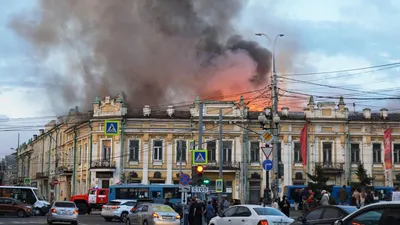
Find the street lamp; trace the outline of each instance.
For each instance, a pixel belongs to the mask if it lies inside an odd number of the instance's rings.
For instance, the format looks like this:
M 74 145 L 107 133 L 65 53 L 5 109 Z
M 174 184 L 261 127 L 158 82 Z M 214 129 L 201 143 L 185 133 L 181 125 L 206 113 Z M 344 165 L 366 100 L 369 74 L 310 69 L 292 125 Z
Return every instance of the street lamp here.
M 273 90 L 272 88 L 273 94 L 272 92 L 273 100 L 273 107 L 272 112 L 274 116 L 271 122 L 275 123 L 274 124 L 270 124 L 272 129 L 272 125 L 275 125 L 276 134 L 274 134 L 275 138 L 274 143 L 274 154 L 273 167 L 275 172 L 278 176 L 275 177 L 276 187 L 279 183 L 279 179 L 280 175 L 279 170 L 279 162 L 278 157 L 280 149 L 278 149 L 278 143 L 279 129 L 279 125 L 280 119 L 278 115 L 278 95 L 277 82 L 275 52 L 276 43 L 279 37 L 283 37 L 285 35 L 283 34 L 278 34 L 275 38 L 273 43 L 272 56 L 272 80 Z M 271 42 L 271 38 L 267 35 L 263 33 L 256 33 L 255 35 L 259 36 L 263 36 L 266 37 Z

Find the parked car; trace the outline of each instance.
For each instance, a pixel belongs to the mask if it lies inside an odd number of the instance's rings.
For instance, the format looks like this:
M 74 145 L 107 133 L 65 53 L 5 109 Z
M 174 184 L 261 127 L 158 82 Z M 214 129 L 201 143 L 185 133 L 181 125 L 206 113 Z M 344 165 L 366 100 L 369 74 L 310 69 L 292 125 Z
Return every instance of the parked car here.
M 368 205 L 341 219 L 338 220 L 333 224 L 338 225 L 385 225 L 400 224 L 400 202 L 380 202 L 374 204 Z
M 0 198 L 0 214 L 11 215 L 16 215 L 19 217 L 27 217 L 31 215 L 32 215 L 32 206 L 30 205 L 28 205 L 22 202 L 12 198 Z
M 127 219 L 125 223 L 127 225 L 135 225 L 139 224 L 146 225 L 181 225 L 181 220 L 180 215 L 173 210 L 170 206 L 162 204 L 158 204 L 146 202 L 143 202 L 129 214 Z
M 54 223 L 55 222 L 67 222 L 76 225 L 78 224 L 78 218 L 79 210 L 75 203 L 71 201 L 55 201 L 51 206 L 49 213 L 47 215 L 47 223 L 50 225 Z
M 125 222 L 127 217 L 131 210 L 136 205 L 136 201 L 134 200 L 114 200 L 103 206 L 101 212 L 101 216 L 107 221 L 111 221 L 114 219 L 121 220 L 119 221 Z
M 274 208 L 270 207 L 265 207 L 258 205 L 238 205 L 230 207 L 221 214 L 211 219 L 209 223 L 211 225 L 239 224 L 253 225 L 274 224 L 284 225 L 288 225 L 294 221 L 294 219 L 288 217 L 280 211 Z
M 294 225 L 306 225 L 327 224 L 334 224 L 334 222 L 341 218 L 343 218 L 348 215 L 356 211 L 357 211 L 357 207 L 353 206 L 331 205 L 326 205 L 328 206 L 323 206 L 316 208 L 309 213 L 304 217 L 302 217 L 296 218 L 298 219 L 291 224 Z

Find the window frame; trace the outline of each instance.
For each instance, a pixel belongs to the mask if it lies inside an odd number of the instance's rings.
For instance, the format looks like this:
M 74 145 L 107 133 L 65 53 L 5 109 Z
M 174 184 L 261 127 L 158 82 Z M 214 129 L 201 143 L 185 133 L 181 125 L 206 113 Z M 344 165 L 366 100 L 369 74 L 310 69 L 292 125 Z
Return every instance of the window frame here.
M 302 163 L 303 159 L 302 161 L 301 148 L 301 143 L 297 141 L 293 142 L 293 162 L 296 163 Z M 296 148 L 296 145 L 298 145 L 298 148 Z M 298 155 L 298 157 L 295 156 Z
M 382 143 L 381 143 L 375 142 L 377 143 L 372 143 L 372 156 L 373 164 L 381 164 L 382 162 Z M 379 148 L 374 148 L 374 145 L 378 145 L 379 143 L 380 148 L 378 149 Z M 376 157 L 380 160 L 375 160 L 375 158 Z
M 324 141 L 321 143 L 322 147 L 321 145 L 322 149 L 321 147 L 322 155 L 322 162 L 325 163 L 333 163 L 333 156 L 334 142 L 330 141 Z M 325 149 L 330 151 L 328 155 L 329 155 L 329 160 L 324 161 L 325 153 Z M 328 149 L 324 148 L 324 144 L 330 144 L 330 149 Z
M 164 140 L 160 139 L 153 139 L 152 142 L 152 162 L 155 163 L 163 163 L 164 157 Z M 161 142 L 161 146 L 155 146 L 156 142 Z M 156 148 L 158 152 L 158 155 L 157 153 L 158 158 L 155 158 L 156 154 L 155 156 Z
M 207 140 L 206 143 L 206 149 L 208 152 L 208 161 L 209 163 L 216 162 L 217 160 L 217 154 L 218 144 L 217 140 Z M 211 143 L 215 143 L 215 148 L 209 149 L 209 144 Z M 214 154 L 215 158 L 213 159 L 212 157 Z
M 260 150 L 261 146 L 259 141 L 250 141 L 250 163 L 260 163 Z M 252 144 L 256 144 L 257 142 L 257 150 L 256 148 L 252 148 Z M 254 160 L 253 156 L 257 156 L 256 157 Z
M 100 140 L 100 149 L 101 147 L 100 156 L 100 160 L 103 161 L 112 161 L 113 151 L 113 147 L 112 149 L 113 143 L 113 142 L 111 138 L 105 138 Z M 110 155 L 109 159 L 105 158 L 103 154 L 104 152 L 104 141 L 110 141 L 110 145 L 109 150 L 110 148 L 109 152 L 110 150 L 109 157 Z
M 393 143 L 393 149 L 392 147 L 393 154 L 392 152 L 393 156 L 393 160 L 392 158 L 393 164 L 400 164 L 400 143 Z M 396 148 L 395 150 L 395 146 L 398 146 L 397 150 Z
M 223 140 L 222 146 L 223 158 L 223 163 L 229 164 L 227 163 L 233 163 L 234 161 L 234 142 L 235 141 L 231 140 L 226 139 L 228 140 Z M 230 148 L 225 148 L 224 143 L 230 143 Z M 230 149 L 230 154 L 228 154 L 229 152 Z
M 179 153 L 178 144 L 179 142 L 184 143 L 185 143 L 184 148 L 182 148 L 183 152 L 182 157 L 182 163 L 186 164 L 188 162 L 187 157 L 188 159 L 188 140 L 184 139 L 176 139 L 175 142 L 175 161 L 177 164 L 180 163 Z
M 140 139 L 128 139 L 128 156 L 127 158 L 128 162 L 139 163 L 140 159 L 140 154 L 141 144 Z M 131 156 L 131 142 L 134 142 L 137 141 L 137 150 L 136 148 L 137 154 L 137 159 L 135 159 L 134 156 L 132 160 Z M 134 151 L 136 150 L 132 150 Z M 134 153 L 136 152 L 132 152 Z M 132 154 L 134 155 L 136 154 Z
M 355 143 L 350 143 L 350 162 L 353 164 L 357 164 L 361 162 L 361 144 L 357 142 L 353 142 Z M 358 149 L 352 149 L 353 145 L 358 145 Z M 354 156 L 354 161 L 353 159 Z

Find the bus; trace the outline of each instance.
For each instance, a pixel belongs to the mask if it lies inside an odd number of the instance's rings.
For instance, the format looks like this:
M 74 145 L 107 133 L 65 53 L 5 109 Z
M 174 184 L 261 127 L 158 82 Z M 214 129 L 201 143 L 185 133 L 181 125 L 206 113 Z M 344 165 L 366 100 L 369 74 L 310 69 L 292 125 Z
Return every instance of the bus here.
M 179 192 L 179 185 L 159 184 L 146 185 L 142 184 L 121 184 L 115 185 L 110 186 L 109 191 L 109 199 L 108 197 L 109 202 L 117 199 L 130 200 L 136 200 L 144 198 L 149 198 L 153 200 L 157 203 L 163 203 L 165 198 L 169 198 L 170 202 L 174 204 L 181 200 L 181 192 Z
M 12 198 L 33 206 L 33 211 L 35 215 L 44 215 L 49 211 L 50 207 L 50 203 L 46 201 L 38 191 L 38 189 L 34 187 L 24 186 L 0 186 L 0 197 Z

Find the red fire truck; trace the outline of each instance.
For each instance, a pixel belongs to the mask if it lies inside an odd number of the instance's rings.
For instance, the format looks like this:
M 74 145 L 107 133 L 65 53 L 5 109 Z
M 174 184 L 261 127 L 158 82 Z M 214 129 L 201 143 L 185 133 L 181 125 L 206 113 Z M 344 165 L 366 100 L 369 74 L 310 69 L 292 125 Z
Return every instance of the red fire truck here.
M 87 194 L 78 195 L 75 195 L 70 198 L 70 201 L 76 202 L 75 203 L 79 209 L 79 214 L 90 214 L 93 208 L 94 209 L 101 209 L 102 206 L 108 203 L 109 189 L 95 188 L 91 189 L 90 188 Z

